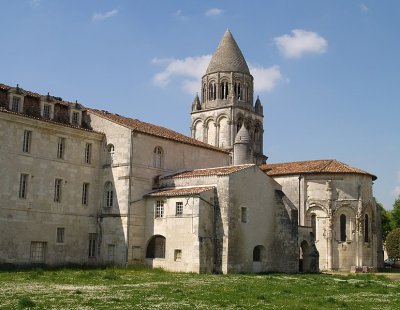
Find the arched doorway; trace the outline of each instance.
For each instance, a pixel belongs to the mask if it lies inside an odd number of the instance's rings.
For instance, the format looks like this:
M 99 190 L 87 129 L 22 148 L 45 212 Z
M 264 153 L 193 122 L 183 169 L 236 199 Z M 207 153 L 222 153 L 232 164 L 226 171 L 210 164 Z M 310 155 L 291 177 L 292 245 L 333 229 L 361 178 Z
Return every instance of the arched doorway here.
M 148 243 L 146 251 L 146 258 L 154 259 L 155 258 L 165 258 L 165 250 L 166 238 L 160 235 L 156 235 L 152 237 Z
M 265 271 L 264 269 L 264 265 L 266 253 L 265 247 L 261 245 L 257 245 L 259 246 L 254 247 L 253 252 L 253 261 L 252 272 L 257 273 Z
M 302 272 L 309 272 L 310 270 L 310 248 L 307 242 L 308 241 L 303 240 L 300 246 L 299 253 L 299 271 Z

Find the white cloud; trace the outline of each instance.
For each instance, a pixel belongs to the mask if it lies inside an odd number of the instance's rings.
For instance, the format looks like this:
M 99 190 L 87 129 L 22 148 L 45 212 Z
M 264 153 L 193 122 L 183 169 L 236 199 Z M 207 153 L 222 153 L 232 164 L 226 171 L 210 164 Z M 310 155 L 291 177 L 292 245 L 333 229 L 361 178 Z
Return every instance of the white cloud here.
M 156 85 L 162 87 L 166 87 L 170 82 L 173 77 L 183 77 L 184 79 L 182 83 L 182 86 L 185 91 L 192 94 L 199 91 L 200 85 L 200 80 L 202 75 L 204 74 L 211 59 L 212 55 L 204 55 L 202 56 L 189 57 L 182 59 L 166 59 L 154 58 L 152 61 L 153 64 L 167 64 L 166 68 L 162 71 L 158 73 L 154 76 L 153 81 Z
M 273 90 L 276 86 L 278 82 L 282 80 L 283 76 L 280 71 L 280 67 L 276 65 L 268 68 L 266 68 L 259 66 L 250 66 L 250 71 L 254 78 L 254 90 L 256 93 L 269 92 Z
M 361 11 L 366 12 L 370 10 L 369 7 L 368 8 L 365 4 L 361 4 L 360 7 Z
M 398 186 L 396 186 L 392 191 L 392 195 L 396 198 L 400 196 L 400 185 Z
M 114 16 L 118 13 L 118 11 L 117 9 L 113 9 L 113 10 L 103 13 L 94 13 L 92 17 L 92 21 L 102 21 L 106 19 L 110 18 Z
M 30 6 L 33 7 L 38 7 L 40 5 L 41 1 L 42 0 L 30 0 L 29 3 Z
M 310 53 L 314 53 L 321 54 L 325 52 L 328 45 L 327 40 L 320 36 L 316 33 L 307 31 L 300 29 L 295 29 L 291 31 L 291 35 L 283 35 L 279 37 L 274 38 L 275 43 L 280 51 L 284 57 L 291 58 L 299 58 L 305 54 Z
M 218 16 L 222 14 L 223 10 L 222 10 L 218 8 L 212 8 L 208 10 L 205 13 L 206 16 L 211 17 Z
M 183 21 L 190 19 L 185 15 L 184 15 L 182 10 L 180 9 L 178 9 L 173 15 L 177 18 Z
M 186 92 L 193 94 L 200 91 L 201 83 L 201 78 L 205 73 L 212 56 L 213 55 L 204 55 L 202 56 L 188 57 L 183 59 L 159 58 L 154 58 L 152 61 L 153 64 L 166 66 L 164 70 L 156 74 L 153 78 L 154 84 L 160 87 L 167 87 L 173 78 L 177 77 L 184 78 L 181 82 L 182 89 Z M 265 68 L 261 66 L 256 66 L 250 65 L 250 70 L 254 77 L 255 83 L 255 92 L 259 93 L 272 91 L 283 77 L 278 66 L 273 66 L 269 68 Z

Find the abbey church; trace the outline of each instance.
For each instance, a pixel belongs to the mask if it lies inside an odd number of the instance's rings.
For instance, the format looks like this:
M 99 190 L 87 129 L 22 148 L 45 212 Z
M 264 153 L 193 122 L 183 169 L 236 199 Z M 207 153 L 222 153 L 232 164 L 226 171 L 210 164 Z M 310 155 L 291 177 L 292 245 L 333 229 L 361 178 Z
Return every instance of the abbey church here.
M 201 81 L 201 94 L 196 96 L 191 106 L 191 135 L 187 136 L 169 129 L 102 110 L 98 110 L 54 96 L 40 94 L 20 88 L 0 84 L 0 266 L 48 265 L 52 266 L 75 265 L 145 265 L 173 271 L 204 273 L 315 272 L 326 270 L 374 270 L 383 264 L 380 214 L 373 196 L 372 185 L 377 176 L 333 159 L 269 164 L 263 152 L 263 107 L 259 98 L 254 98 L 254 81 L 245 59 L 229 29 L 224 35 Z

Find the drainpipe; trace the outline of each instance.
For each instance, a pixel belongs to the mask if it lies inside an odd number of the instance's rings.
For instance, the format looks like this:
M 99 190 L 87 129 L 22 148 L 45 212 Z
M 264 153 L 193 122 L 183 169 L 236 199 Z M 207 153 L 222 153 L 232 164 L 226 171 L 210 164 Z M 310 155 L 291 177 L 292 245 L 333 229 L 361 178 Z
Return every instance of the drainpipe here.
M 130 228 L 129 230 L 130 224 L 130 217 L 131 199 L 131 195 L 132 175 L 132 167 L 133 147 L 133 131 L 131 131 L 130 155 L 129 160 L 129 170 L 128 174 L 129 178 L 128 183 L 128 203 L 127 208 L 128 206 L 127 219 L 127 230 L 126 259 L 126 265 L 128 265 L 129 258 L 129 254 L 130 234 Z
M 298 178 L 298 207 L 299 213 L 298 211 L 299 217 L 299 225 L 303 225 L 305 223 L 302 223 L 301 218 L 302 218 L 301 201 L 301 181 L 303 177 L 300 175 Z M 304 218 L 304 215 L 303 216 Z

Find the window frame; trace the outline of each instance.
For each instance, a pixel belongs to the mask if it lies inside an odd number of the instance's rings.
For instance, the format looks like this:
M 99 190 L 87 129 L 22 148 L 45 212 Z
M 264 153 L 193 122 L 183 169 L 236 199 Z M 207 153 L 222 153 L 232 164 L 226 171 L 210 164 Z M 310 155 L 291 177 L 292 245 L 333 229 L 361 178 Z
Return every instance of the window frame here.
M 27 199 L 28 189 L 28 184 L 29 174 L 21 173 L 20 176 L 19 194 L 19 198 L 22 199 Z
M 184 216 L 183 215 L 183 202 L 181 201 L 177 202 L 176 201 L 175 208 L 175 216 L 180 217 Z
M 157 200 L 155 206 L 154 214 L 154 218 L 157 219 L 164 218 L 165 211 L 164 202 L 163 200 Z
M 97 243 L 97 234 L 95 233 L 89 233 L 89 243 L 88 254 L 88 258 L 95 258 L 97 257 L 96 253 L 97 247 L 96 249 Z
M 163 169 L 164 163 L 164 151 L 162 147 L 158 146 L 156 146 L 153 151 L 153 167 L 159 169 Z
M 19 113 L 22 111 L 23 107 L 23 98 L 22 96 L 12 95 L 10 99 L 10 110 L 13 112 Z M 16 106 L 16 110 L 15 108 Z
M 57 227 L 56 234 L 56 243 L 61 244 L 65 243 L 65 228 L 63 227 Z
M 91 164 L 92 150 L 92 143 L 86 143 L 85 145 L 84 158 L 84 162 L 87 164 Z
M 22 149 L 23 153 L 30 153 L 31 149 L 32 131 L 30 130 L 24 130 L 23 141 Z
M 85 181 L 82 185 L 82 197 L 81 204 L 87 206 L 89 203 L 89 192 L 90 184 L 86 182 Z
M 30 250 L 30 262 L 33 263 L 38 263 L 36 264 L 44 263 L 46 258 L 47 242 L 33 241 L 31 241 Z
M 112 208 L 114 205 L 114 186 L 112 182 L 111 181 L 107 181 L 104 186 L 104 207 L 107 208 Z
M 53 119 L 53 111 L 54 107 L 53 104 L 47 103 L 43 103 L 42 108 L 42 117 L 45 119 L 49 119 L 49 120 Z M 48 109 L 48 116 L 47 113 L 47 107 Z
M 58 137 L 57 152 L 57 159 L 64 159 L 65 157 L 65 143 L 66 139 L 63 137 Z
M 247 207 L 241 207 L 241 222 L 243 223 L 247 223 L 248 221 L 248 216 Z
M 59 178 L 56 178 L 54 184 L 54 202 L 61 203 L 62 195 L 62 182 L 63 180 Z

